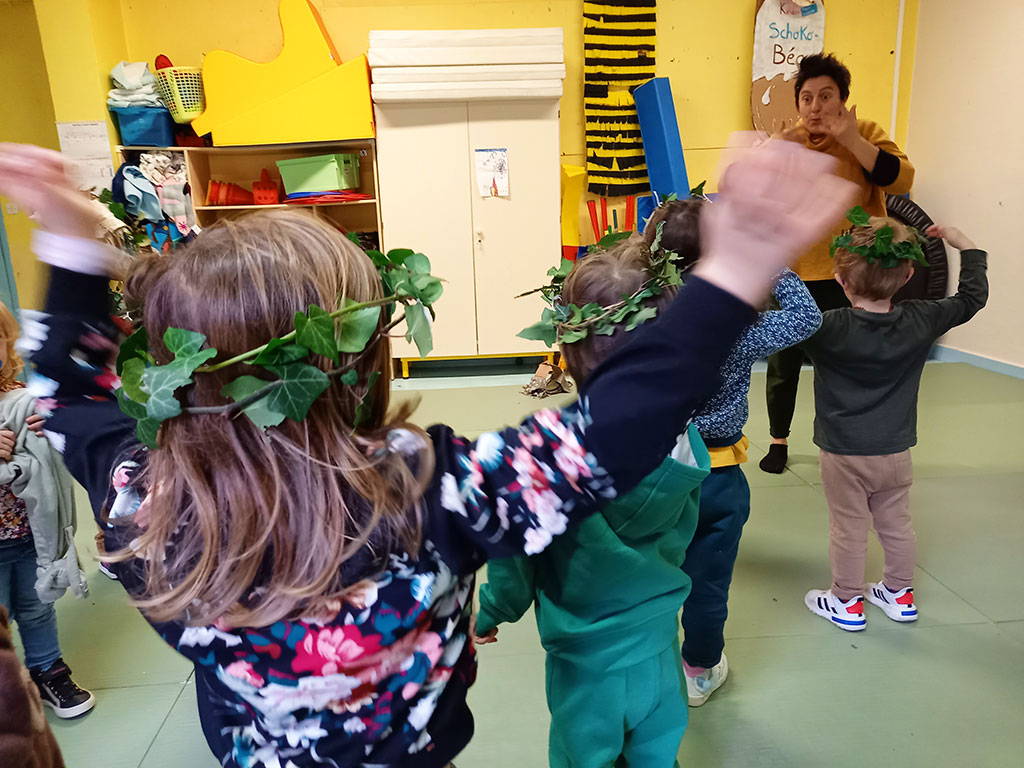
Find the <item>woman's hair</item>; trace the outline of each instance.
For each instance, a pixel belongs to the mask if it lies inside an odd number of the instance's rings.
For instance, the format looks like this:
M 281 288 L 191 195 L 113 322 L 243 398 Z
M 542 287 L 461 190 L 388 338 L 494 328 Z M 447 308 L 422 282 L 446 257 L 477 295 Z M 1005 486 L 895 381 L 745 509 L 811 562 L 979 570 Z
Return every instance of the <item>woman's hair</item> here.
M 390 551 L 418 552 L 421 536 L 420 499 L 434 465 L 424 434 L 418 458 L 387 450 L 387 431 L 404 423 L 411 406 L 388 421 L 391 352 L 385 337 L 363 356 L 342 355 L 341 366 L 354 363 L 360 382 L 351 388 L 334 379 L 300 424 L 287 419 L 264 433 L 245 416 L 183 415 L 165 422 L 140 482 L 147 488 L 147 525 L 121 558 L 146 557 L 146 589 L 137 602 L 155 622 L 183 618 L 192 625 L 206 625 L 218 620 L 230 626 L 261 626 L 299 615 L 340 596 L 371 567 L 383 569 Z M 341 233 L 302 211 L 274 211 L 218 222 L 180 252 L 139 260 L 125 282 L 126 304 L 140 308 L 156 362 L 165 364 L 171 356 L 160 341 L 169 326 L 202 332 L 224 360 L 292 331 L 295 313 L 315 304 L 331 311 L 343 297 L 361 302 L 382 298 L 382 283 L 371 260 Z M 226 383 L 249 371 L 238 365 L 213 373 L 200 373 L 180 397 L 184 405 L 219 405 L 228 402 L 221 392 Z M 342 565 L 365 546 L 372 556 L 350 580 L 342 576 Z M 364 396 L 370 397 L 369 415 L 354 432 L 355 411 Z M 310 362 L 326 371 L 336 367 L 330 359 L 313 356 Z M 371 372 L 384 372 L 367 393 Z
M 910 260 L 902 260 L 896 267 L 885 268 L 878 262 L 870 264 L 859 254 L 840 247 L 835 250 L 833 269 L 834 273 L 839 276 L 847 290 L 854 295 L 867 299 L 880 301 L 892 298 L 906 282 L 912 271 L 913 265 Z M 913 239 L 914 235 L 910 229 L 897 220 L 886 217 L 871 217 L 867 225 L 857 226 L 851 230 L 853 246 L 871 245 L 874 241 L 878 230 L 886 226 L 891 227 L 893 231 L 893 244 Z
M 0 371 L 0 391 L 5 391 L 13 386 L 24 367 L 23 361 L 15 350 L 15 344 L 20 334 L 20 330 L 17 321 L 6 305 L 0 302 L 0 344 L 4 344 L 6 351 L 5 361 Z
M 577 261 L 564 283 L 561 299 L 564 304 L 572 304 L 580 307 L 593 302 L 607 307 L 638 291 L 651 278 L 648 271 L 651 255 L 649 247 L 640 236 L 634 236 L 605 250 L 588 254 Z M 609 335 L 588 334 L 583 340 L 561 345 L 561 352 L 570 374 L 580 385 L 606 357 L 626 340 L 625 326 L 620 325 Z M 660 294 L 647 302 L 660 313 L 676 295 L 675 288 L 667 288 Z
M 795 83 L 795 96 L 796 102 L 799 108 L 799 97 L 803 86 L 807 80 L 822 76 L 830 77 L 837 85 L 841 101 L 845 102 L 849 98 L 851 79 L 851 74 L 848 68 L 833 54 L 815 54 L 804 57 L 799 63 L 797 77 Z
M 686 199 L 670 201 L 657 207 L 646 223 L 643 238 L 648 247 L 652 246 L 659 227 L 663 223 L 660 244 L 661 249 L 676 253 L 679 258 L 676 263 L 683 272 L 692 267 L 701 257 L 701 249 L 700 218 L 705 202 L 702 198 L 691 197 Z

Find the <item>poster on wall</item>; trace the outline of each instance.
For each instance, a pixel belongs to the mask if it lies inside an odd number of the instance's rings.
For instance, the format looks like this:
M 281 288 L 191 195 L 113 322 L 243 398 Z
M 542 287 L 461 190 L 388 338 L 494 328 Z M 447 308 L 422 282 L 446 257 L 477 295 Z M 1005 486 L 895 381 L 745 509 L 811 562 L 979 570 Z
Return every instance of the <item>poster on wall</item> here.
M 56 122 L 60 151 L 73 161 L 75 176 L 81 190 L 98 191 L 111 188 L 114 173 L 111 158 L 110 141 L 106 121 Z
M 823 0 L 756 0 L 751 98 L 751 115 L 755 131 L 773 134 L 792 126 L 798 118 L 794 90 L 794 83 L 799 63 L 805 56 L 823 52 L 824 43 L 825 9 Z
M 508 154 L 507 148 L 475 149 L 475 156 L 476 176 L 479 190 L 481 197 L 509 197 L 509 177 Z

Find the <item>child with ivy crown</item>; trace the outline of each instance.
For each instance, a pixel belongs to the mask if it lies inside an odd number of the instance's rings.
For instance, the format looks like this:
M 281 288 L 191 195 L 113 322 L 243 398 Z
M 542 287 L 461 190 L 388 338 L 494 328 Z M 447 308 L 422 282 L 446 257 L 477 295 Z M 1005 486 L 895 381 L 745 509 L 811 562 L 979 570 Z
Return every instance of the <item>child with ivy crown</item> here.
M 814 364 L 815 409 L 814 440 L 820 449 L 820 470 L 830 514 L 831 589 L 808 591 L 804 602 L 812 612 L 845 631 L 865 630 L 864 596 L 895 622 L 912 622 L 919 618 L 913 591 L 916 539 L 911 523 L 909 497 L 913 474 L 910 449 L 917 441 L 917 399 L 923 368 L 935 341 L 952 328 L 967 322 L 987 304 L 986 254 L 955 228 L 932 225 L 925 234 L 941 238 L 961 252 L 958 292 L 941 300 L 912 300 L 893 305 L 893 296 L 912 277 L 915 262 L 926 265 L 917 232 L 892 218 L 870 217 L 859 206 L 848 213 L 852 228 L 832 242 L 833 272 L 853 307 L 824 312 L 821 329 L 804 345 Z M 885 554 L 883 579 L 871 585 L 864 584 L 868 533 L 873 525 Z
M 519 621 L 533 602 L 540 639 L 547 653 L 547 701 L 550 712 L 549 763 L 554 768 L 574 766 L 612 766 L 621 756 L 629 766 L 673 766 L 688 721 L 677 643 L 676 617 L 689 589 L 689 578 L 679 569 L 696 524 L 699 488 L 709 469 L 709 454 L 692 423 L 680 436 L 673 451 L 631 491 L 611 500 L 539 554 L 489 562 L 487 583 L 481 587 L 476 629 L 479 644 L 495 641 L 500 623 Z M 637 235 L 577 260 L 565 280 L 555 307 L 592 308 L 594 321 L 584 328 L 572 322 L 556 327 L 568 373 L 585 389 L 598 367 L 643 328 L 644 317 L 664 314 L 676 295 L 677 283 L 666 273 L 667 259 L 654 259 L 643 239 Z
M 162 638 L 195 665 L 200 720 L 210 748 L 224 766 L 446 766 L 470 741 L 474 724 L 465 699 L 476 670 L 469 628 L 475 573 L 491 557 L 539 553 L 571 525 L 631 490 L 660 465 L 708 393 L 726 354 L 764 299 L 773 274 L 820 237 L 852 200 L 853 186 L 831 174 L 831 161 L 793 145 L 751 151 L 727 170 L 723 195 L 706 227 L 708 255 L 657 323 L 647 323 L 588 376 L 576 405 L 537 413 L 517 426 L 466 440 L 442 425 L 423 431 L 408 423 L 409 409 L 389 413 L 390 330 L 405 314 L 409 335 L 429 350 L 428 318 L 440 286 L 424 256 L 407 251 L 365 253 L 334 229 L 301 211 L 262 212 L 209 227 L 183 250 L 138 261 L 127 276 L 125 301 L 141 315 L 142 329 L 119 349 L 117 327 L 108 317 L 108 281 L 117 252 L 96 241 L 92 209 L 73 187 L 60 154 L 34 147 L 0 144 L 0 192 L 39 217 L 33 250 L 51 269 L 45 310 L 28 316 L 22 327 L 33 368 L 30 384 L 49 414 L 48 428 L 72 473 L 88 489 L 97 516 L 115 506 L 124 549 L 113 558 L 120 581 Z
M 724 651 L 724 628 L 728 614 L 728 597 L 742 532 L 750 513 L 750 489 L 741 465 L 747 461 L 748 440 L 742 432 L 749 416 L 748 396 L 753 363 L 805 340 L 820 326 L 821 314 L 809 291 L 797 275 L 786 268 L 778 275 L 773 288 L 774 308 L 763 310 L 733 348 L 722 369 L 722 385 L 693 421 L 710 452 L 711 468 L 700 489 L 700 503 L 695 533 L 688 547 L 683 568 L 692 583 L 681 618 L 684 639 L 681 649 L 689 706 L 702 706 L 728 676 L 728 661 Z M 683 272 L 692 269 L 701 259 L 700 221 L 702 209 L 711 204 L 699 195 L 687 199 L 668 201 L 657 208 L 645 226 L 645 241 L 678 255 Z

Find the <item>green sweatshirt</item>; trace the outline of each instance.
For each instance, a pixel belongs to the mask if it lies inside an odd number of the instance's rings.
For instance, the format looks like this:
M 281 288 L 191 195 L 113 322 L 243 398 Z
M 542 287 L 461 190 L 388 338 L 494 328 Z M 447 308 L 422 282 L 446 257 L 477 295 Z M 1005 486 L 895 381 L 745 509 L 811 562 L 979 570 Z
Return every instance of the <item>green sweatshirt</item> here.
M 803 344 L 814 364 L 815 405 L 814 443 L 826 452 L 843 455 L 885 455 L 899 453 L 912 447 L 917 443 L 917 403 L 921 375 L 933 344 L 947 331 L 970 320 L 987 302 L 986 252 L 974 249 L 962 251 L 957 295 L 939 300 L 909 300 L 896 305 L 888 314 L 847 308 L 824 312 L 820 330 Z
M 586 517 L 577 528 L 557 537 L 545 551 L 535 556 L 492 560 L 488 563 L 488 582 L 481 587 L 477 632 L 484 635 L 500 623 L 518 621 L 534 601 L 540 638 L 547 652 L 569 662 L 611 670 L 627 667 L 658 655 L 677 640 L 677 614 L 690 590 L 690 578 L 680 569 L 697 524 L 700 483 L 709 474 L 710 455 L 692 424 L 676 451 L 629 493 L 605 506 L 600 513 Z

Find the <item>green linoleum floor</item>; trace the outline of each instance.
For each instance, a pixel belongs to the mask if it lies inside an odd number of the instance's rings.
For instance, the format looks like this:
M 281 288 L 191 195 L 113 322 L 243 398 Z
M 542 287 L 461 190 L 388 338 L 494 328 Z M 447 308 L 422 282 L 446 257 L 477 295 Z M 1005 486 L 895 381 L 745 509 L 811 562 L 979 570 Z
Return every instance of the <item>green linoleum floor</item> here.
M 793 470 L 777 477 L 760 473 L 755 465 L 767 448 L 767 423 L 763 407 L 763 374 L 754 375 L 750 424 L 752 507 L 734 578 L 726 635 L 731 678 L 703 709 L 690 710 L 690 725 L 678 758 L 682 766 L 793 768 L 832 766 L 967 766 L 982 768 L 1024 765 L 1024 459 L 1018 442 L 1024 430 L 1024 382 L 955 363 L 929 365 L 921 392 L 920 445 L 914 452 L 917 479 L 912 504 L 919 544 L 917 595 L 922 619 L 915 625 L 897 625 L 868 605 L 868 631 L 846 635 L 810 614 L 801 601 L 806 589 L 828 586 L 827 517 L 811 435 L 812 403 L 809 371 L 805 373 L 792 444 Z M 92 594 L 86 602 L 63 598 L 58 607 L 64 652 L 80 683 L 96 690 L 96 711 L 77 722 L 51 721 L 70 767 L 216 768 L 199 729 L 190 667 L 165 646 L 128 605 L 119 587 L 102 577 L 88 565 Z M 479 680 L 470 698 L 477 721 L 477 736 L 458 761 L 459 768 L 546 766 L 547 714 L 544 696 L 544 660 L 532 617 L 502 630 L 499 644 L 482 648 Z M 424 390 L 417 418 L 422 424 L 443 420 L 468 435 L 514 421 L 538 405 L 511 387 Z M 881 552 L 871 543 L 868 579 L 880 578 Z M 79 534 L 80 549 L 92 553 L 92 530 L 86 519 Z

